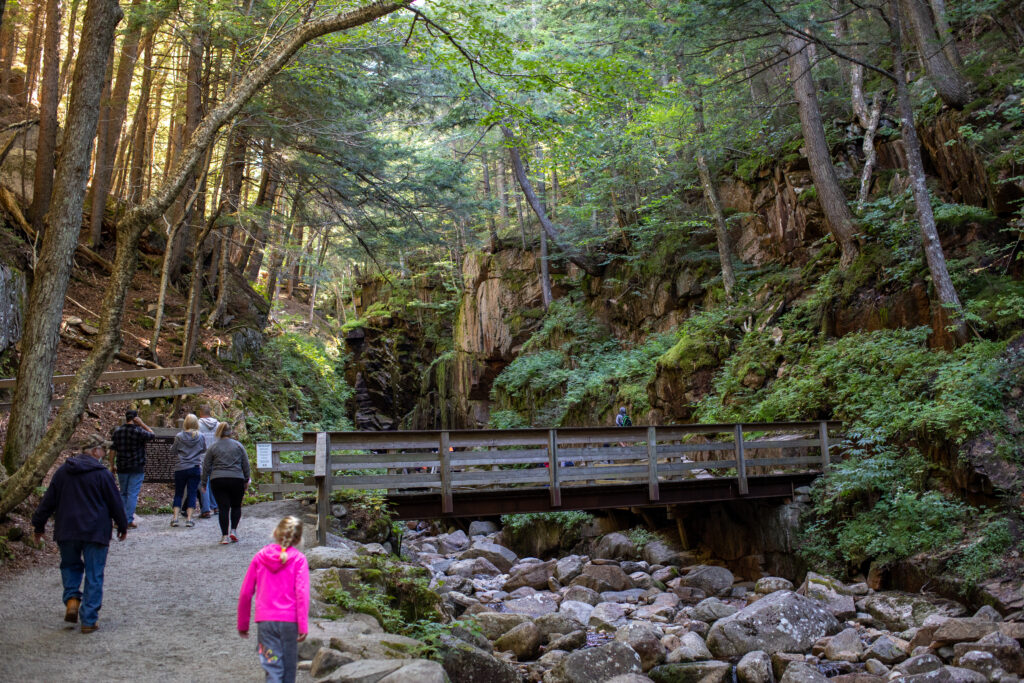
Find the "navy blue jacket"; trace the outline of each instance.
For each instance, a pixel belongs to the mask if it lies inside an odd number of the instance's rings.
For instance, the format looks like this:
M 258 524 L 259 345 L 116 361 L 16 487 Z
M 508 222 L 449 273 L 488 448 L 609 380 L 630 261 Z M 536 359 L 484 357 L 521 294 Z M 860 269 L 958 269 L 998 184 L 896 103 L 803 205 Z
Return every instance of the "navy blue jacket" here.
M 54 541 L 76 540 L 109 545 L 112 532 L 112 520 L 116 522 L 119 533 L 127 531 L 127 520 L 123 504 L 113 476 L 101 462 L 87 454 L 77 454 L 67 460 L 55 473 L 47 490 L 32 517 L 32 523 L 36 533 L 43 534 L 48 519 L 54 515 Z

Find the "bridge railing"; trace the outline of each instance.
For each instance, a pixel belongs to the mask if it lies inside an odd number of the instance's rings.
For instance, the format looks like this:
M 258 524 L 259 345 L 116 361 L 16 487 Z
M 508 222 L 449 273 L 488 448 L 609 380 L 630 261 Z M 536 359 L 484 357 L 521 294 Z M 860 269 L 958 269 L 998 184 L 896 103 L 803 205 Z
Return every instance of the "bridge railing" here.
M 454 513 L 454 494 L 484 489 L 547 488 L 552 508 L 559 508 L 564 487 L 646 484 L 649 503 L 658 504 L 662 483 L 691 479 L 734 479 L 739 495 L 748 495 L 748 477 L 811 469 L 825 471 L 832 461 L 830 433 L 840 429 L 837 421 L 713 424 L 595 428 L 305 433 L 301 442 L 279 442 L 258 445 L 257 470 L 272 473 L 272 483 L 260 484 L 260 490 L 277 498 L 288 492 L 316 492 L 318 501 L 318 538 L 324 543 L 330 507 L 330 492 L 341 489 L 387 490 L 390 495 L 438 493 L 443 514 Z M 301 481 L 284 481 L 284 477 L 296 472 L 307 474 Z

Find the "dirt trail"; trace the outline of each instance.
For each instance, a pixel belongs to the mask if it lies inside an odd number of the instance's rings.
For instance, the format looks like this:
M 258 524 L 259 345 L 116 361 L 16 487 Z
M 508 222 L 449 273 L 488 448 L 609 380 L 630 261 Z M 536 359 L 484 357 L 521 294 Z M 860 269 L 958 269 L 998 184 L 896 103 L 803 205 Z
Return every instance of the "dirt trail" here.
M 255 630 L 248 641 L 236 635 L 235 614 L 238 591 L 252 555 L 270 540 L 271 531 L 281 516 L 298 512 L 293 500 L 246 506 L 239 528 L 240 543 L 224 546 L 219 545 L 220 534 L 216 519 L 198 519 L 195 528 L 169 527 L 169 515 L 142 516 L 139 529 L 131 532 L 124 543 L 112 542 L 105 573 L 103 605 L 97 632 L 85 635 L 63 621 L 60 574 L 57 566 L 27 570 L 0 586 L 0 681 L 158 681 L 166 683 L 201 681 L 262 681 L 264 677 L 255 652 Z M 311 681 L 307 673 L 299 672 L 299 681 Z

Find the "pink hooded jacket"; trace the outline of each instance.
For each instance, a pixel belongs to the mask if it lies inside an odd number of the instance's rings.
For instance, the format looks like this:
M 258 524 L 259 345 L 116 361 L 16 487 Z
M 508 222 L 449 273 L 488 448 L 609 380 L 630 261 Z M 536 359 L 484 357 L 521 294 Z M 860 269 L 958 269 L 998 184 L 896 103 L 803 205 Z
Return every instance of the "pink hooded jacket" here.
M 295 548 L 288 547 L 285 563 L 280 562 L 281 546 L 277 544 L 269 544 L 262 549 L 253 557 L 244 578 L 239 597 L 237 613 L 237 629 L 241 632 L 248 632 L 250 623 L 250 607 L 254 593 L 256 599 L 255 622 L 270 621 L 296 622 L 300 634 L 308 633 L 309 583 L 309 568 L 305 556 Z

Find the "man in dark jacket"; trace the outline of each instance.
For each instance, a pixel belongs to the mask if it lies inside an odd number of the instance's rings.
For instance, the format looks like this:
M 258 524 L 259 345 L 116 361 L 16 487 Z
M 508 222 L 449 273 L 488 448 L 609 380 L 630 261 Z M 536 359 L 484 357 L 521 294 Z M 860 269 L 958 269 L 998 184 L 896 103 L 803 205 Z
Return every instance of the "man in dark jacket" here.
M 120 542 L 125 539 L 128 523 L 123 504 L 112 475 L 101 462 L 110 443 L 96 433 L 86 438 L 82 445 L 82 452 L 70 458 L 58 469 L 32 518 L 36 542 L 40 544 L 48 518 L 54 516 L 54 539 L 60 548 L 63 601 L 66 606 L 65 621 L 76 623 L 81 615 L 81 633 L 91 633 L 98 628 L 96 623 L 102 600 L 103 575 L 112 531 L 112 520 L 116 523 Z M 80 590 L 84 573 L 84 591 Z
M 127 410 L 125 416 L 125 423 L 117 427 L 112 434 L 113 447 L 116 451 L 115 470 L 124 507 L 130 529 L 135 529 L 134 514 L 144 478 L 146 459 L 145 444 L 155 437 L 153 430 L 144 423 L 135 410 Z

